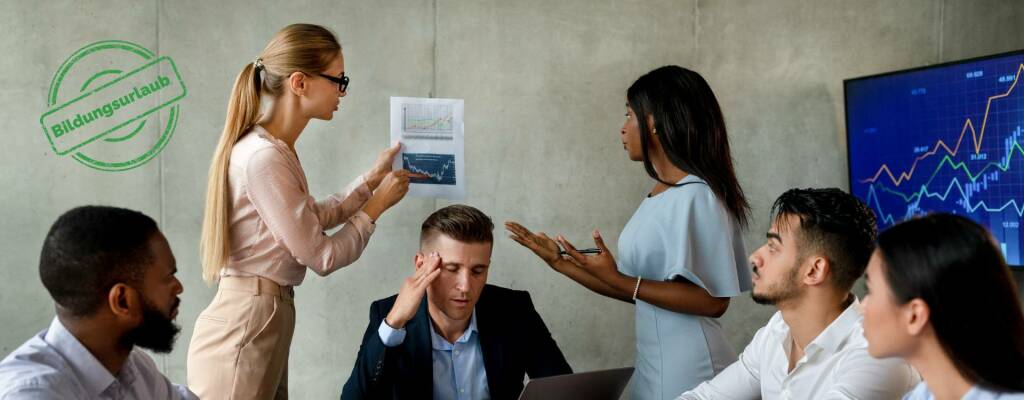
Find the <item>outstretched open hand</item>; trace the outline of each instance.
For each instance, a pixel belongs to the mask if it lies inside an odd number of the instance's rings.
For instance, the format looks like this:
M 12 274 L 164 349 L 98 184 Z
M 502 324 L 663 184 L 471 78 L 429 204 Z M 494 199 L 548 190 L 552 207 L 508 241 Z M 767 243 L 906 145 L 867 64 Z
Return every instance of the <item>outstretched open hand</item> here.
M 507 221 L 505 224 L 506 229 L 511 233 L 510 238 L 533 252 L 544 261 L 553 267 L 557 267 L 557 263 L 569 261 L 559 255 L 560 249 L 557 243 L 542 232 L 535 234 L 517 222 L 511 221 Z

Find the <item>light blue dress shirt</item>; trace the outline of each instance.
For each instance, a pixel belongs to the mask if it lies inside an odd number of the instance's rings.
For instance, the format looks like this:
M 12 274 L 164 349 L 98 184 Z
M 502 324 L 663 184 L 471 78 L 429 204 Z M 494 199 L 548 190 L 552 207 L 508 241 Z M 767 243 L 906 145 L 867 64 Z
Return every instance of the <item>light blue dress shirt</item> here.
M 0 364 L 0 400 L 27 399 L 154 399 L 199 399 L 185 387 L 170 383 L 159 371 L 151 358 L 138 348 L 133 349 L 117 376 L 112 375 L 60 322 L 58 318 L 54 318 L 48 329 L 38 334 L 8 355 Z
M 621 233 L 618 242 L 618 268 L 623 274 L 653 281 L 669 281 L 682 278 L 706 290 L 714 297 L 733 297 L 751 288 L 750 269 L 740 227 L 707 185 L 694 174 L 678 181 L 684 186 L 670 188 L 659 194 L 644 199 Z M 672 399 L 714 376 L 737 359 L 735 351 L 728 343 L 719 319 L 675 312 L 638 300 L 635 305 L 635 325 L 637 346 L 636 367 L 631 387 L 633 400 L 653 400 Z
M 437 400 L 460 399 L 490 399 L 489 390 L 482 352 L 480 346 L 476 315 L 474 310 L 468 328 L 455 343 L 450 343 L 441 335 L 437 333 L 431 322 L 430 327 L 432 351 L 433 387 L 433 399 Z M 406 335 L 406 329 L 393 329 L 383 320 L 377 332 L 385 346 L 394 347 L 403 343 Z
M 962 398 L 962 400 L 1024 400 L 1024 393 L 1002 393 L 990 391 L 974 385 Z M 903 397 L 903 400 L 935 400 L 934 396 L 927 387 L 926 382 L 922 381 L 910 392 Z

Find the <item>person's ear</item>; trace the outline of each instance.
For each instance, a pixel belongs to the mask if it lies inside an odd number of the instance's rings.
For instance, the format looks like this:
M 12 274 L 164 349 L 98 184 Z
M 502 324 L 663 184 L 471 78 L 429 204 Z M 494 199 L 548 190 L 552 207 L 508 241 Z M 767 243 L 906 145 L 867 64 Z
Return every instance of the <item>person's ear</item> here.
M 926 302 L 919 298 L 914 298 L 904 306 L 904 320 L 908 335 L 916 336 L 920 335 L 928 325 L 930 320 L 930 309 Z
M 811 256 L 809 259 L 809 267 L 807 271 L 804 275 L 804 282 L 809 286 L 815 286 L 820 285 L 825 282 L 830 271 L 830 265 L 828 261 L 825 257 L 817 256 Z
M 646 120 L 648 131 L 652 133 L 651 134 L 656 136 L 658 133 L 656 129 L 656 124 L 653 115 L 648 114 Z
M 421 252 L 418 252 L 414 255 L 413 260 L 415 268 L 414 270 L 418 271 L 422 266 L 425 260 L 425 258 Z
M 108 292 L 107 301 L 109 310 L 119 319 L 132 319 L 139 316 L 142 306 L 142 301 L 138 291 L 126 284 L 122 283 L 116 283 Z
M 307 88 L 308 82 L 306 78 L 307 77 L 305 73 L 296 71 L 289 75 L 288 80 L 288 88 L 294 95 L 299 96 L 303 96 Z

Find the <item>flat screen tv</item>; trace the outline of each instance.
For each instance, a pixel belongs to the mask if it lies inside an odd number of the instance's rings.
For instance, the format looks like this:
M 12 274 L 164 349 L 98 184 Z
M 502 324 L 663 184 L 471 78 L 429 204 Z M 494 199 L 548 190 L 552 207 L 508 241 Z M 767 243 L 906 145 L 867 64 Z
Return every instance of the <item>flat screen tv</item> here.
M 1024 50 L 845 80 L 844 86 L 850 192 L 864 201 L 876 214 L 880 231 L 907 218 L 935 211 L 952 213 L 968 217 L 988 227 L 999 244 L 1008 263 L 1020 269 L 1024 244 L 1021 225 L 1024 208 L 1024 150 L 1021 139 L 1024 126 L 1024 55 Z

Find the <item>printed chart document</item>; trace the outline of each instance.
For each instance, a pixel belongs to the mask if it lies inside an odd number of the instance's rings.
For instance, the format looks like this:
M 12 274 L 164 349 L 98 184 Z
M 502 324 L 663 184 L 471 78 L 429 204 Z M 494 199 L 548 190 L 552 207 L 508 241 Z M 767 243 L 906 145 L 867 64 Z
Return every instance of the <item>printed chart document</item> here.
M 458 200 L 464 199 L 466 194 L 464 159 L 464 99 L 451 99 L 390 97 L 390 126 L 391 142 L 401 141 L 403 145 L 401 152 L 395 159 L 393 167 L 427 175 L 427 178 L 412 179 L 408 195 L 420 197 L 431 197 Z

